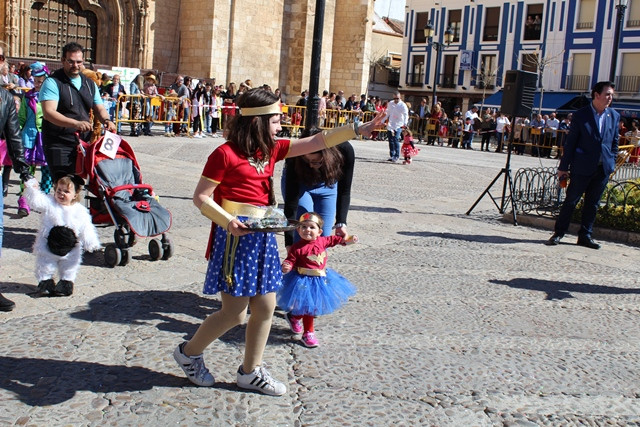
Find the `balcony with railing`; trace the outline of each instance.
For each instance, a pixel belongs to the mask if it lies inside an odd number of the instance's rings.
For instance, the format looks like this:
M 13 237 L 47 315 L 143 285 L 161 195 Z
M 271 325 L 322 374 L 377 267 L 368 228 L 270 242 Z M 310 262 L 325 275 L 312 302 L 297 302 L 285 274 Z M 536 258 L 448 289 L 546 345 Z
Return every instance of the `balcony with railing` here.
M 458 85 L 456 83 L 458 75 L 456 74 L 442 74 L 440 78 L 440 86 L 443 88 L 454 88 Z
M 566 75 L 565 87 L 567 90 L 571 90 L 588 91 L 590 87 L 590 82 L 591 76 L 587 75 Z
M 576 27 L 576 29 L 581 30 L 593 29 L 594 27 L 594 23 L 592 22 L 577 22 Z
M 408 73 L 407 80 L 406 84 L 409 86 L 422 86 L 424 83 L 424 73 Z
M 616 78 L 616 89 L 615 87 L 616 92 L 625 92 L 636 93 L 640 92 L 640 76 L 627 76 L 623 75 Z

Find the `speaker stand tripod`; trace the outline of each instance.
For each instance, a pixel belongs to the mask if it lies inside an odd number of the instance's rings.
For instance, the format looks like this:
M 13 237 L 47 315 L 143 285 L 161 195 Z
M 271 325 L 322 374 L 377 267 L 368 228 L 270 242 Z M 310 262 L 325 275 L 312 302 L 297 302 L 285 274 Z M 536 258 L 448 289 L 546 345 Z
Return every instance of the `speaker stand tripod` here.
M 512 145 L 515 125 L 512 124 L 507 146 L 507 155 L 506 164 L 485 189 L 479 197 L 466 213 L 468 216 L 487 193 L 494 204 L 498 209 L 499 213 L 503 214 L 510 201 L 512 206 L 513 222 L 514 225 L 518 225 L 517 221 L 516 206 L 515 202 L 513 199 L 513 181 L 510 164 L 511 160 Z M 493 186 L 504 173 L 504 180 L 502 189 L 502 193 L 500 205 L 497 204 L 496 199 L 490 192 Z M 507 188 L 509 192 L 507 197 Z

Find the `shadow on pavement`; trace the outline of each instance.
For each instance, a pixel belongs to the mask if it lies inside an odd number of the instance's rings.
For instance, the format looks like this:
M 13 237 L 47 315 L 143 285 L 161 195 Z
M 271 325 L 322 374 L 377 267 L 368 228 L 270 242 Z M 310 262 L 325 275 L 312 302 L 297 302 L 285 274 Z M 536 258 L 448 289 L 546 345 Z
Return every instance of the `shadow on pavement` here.
M 7 227 L 5 223 L 3 238 L 3 248 L 6 248 L 25 251 L 30 253 L 34 243 L 36 234 L 38 230 L 30 228 Z
M 153 371 L 146 368 L 108 365 L 90 362 L 38 359 L 30 358 L 0 356 L 0 387 L 15 394 L 19 400 L 31 406 L 46 406 L 60 403 L 73 398 L 77 391 L 85 390 L 98 393 L 150 390 L 154 387 L 182 387 L 189 384 L 183 376 L 177 376 Z
M 363 206 L 351 205 L 349 209 L 349 210 L 360 211 L 368 212 L 389 213 L 401 213 L 403 212 L 399 210 L 394 208 L 376 207 Z
M 88 302 L 88 309 L 71 313 L 70 317 L 87 321 L 96 321 L 121 324 L 140 325 L 152 324 L 159 330 L 174 333 L 181 334 L 181 339 L 186 340 L 192 337 L 201 323 L 207 316 L 221 308 L 221 304 L 219 300 L 189 292 L 167 291 L 127 291 L 112 293 L 100 296 Z M 226 343 L 245 344 L 246 322 L 229 330 L 219 339 Z M 273 344 L 285 344 L 290 342 L 290 332 L 285 328 L 273 327 L 268 341 Z M 187 320 L 178 318 L 186 315 L 195 318 Z M 279 317 L 277 312 L 273 318 Z
M 203 319 L 221 306 L 219 301 L 194 294 L 189 292 L 169 291 L 127 291 L 123 292 L 115 292 L 100 296 L 88 302 L 88 309 L 72 313 L 70 317 L 90 321 L 99 321 L 112 323 L 141 325 L 153 322 L 159 330 L 183 334 L 185 338 L 191 337 L 199 325 L 201 321 L 196 319 Z M 193 321 L 179 320 L 171 315 L 180 314 L 196 317 Z
M 508 286 L 513 288 L 530 290 L 544 292 L 546 295 L 546 300 L 560 300 L 573 297 L 570 293 L 603 294 L 608 294 L 612 295 L 621 294 L 640 294 L 640 288 L 622 288 L 610 286 L 579 283 L 574 283 L 546 280 L 527 278 L 517 278 L 509 280 L 499 280 L 495 279 L 488 281 L 491 283 Z
M 471 242 L 475 242 L 497 244 L 535 243 L 539 243 L 541 244 L 546 240 L 534 239 L 515 239 L 494 235 L 479 235 L 463 234 L 432 232 L 428 232 L 398 232 L 398 234 L 407 236 L 418 237 L 436 237 L 446 239 L 462 240 Z

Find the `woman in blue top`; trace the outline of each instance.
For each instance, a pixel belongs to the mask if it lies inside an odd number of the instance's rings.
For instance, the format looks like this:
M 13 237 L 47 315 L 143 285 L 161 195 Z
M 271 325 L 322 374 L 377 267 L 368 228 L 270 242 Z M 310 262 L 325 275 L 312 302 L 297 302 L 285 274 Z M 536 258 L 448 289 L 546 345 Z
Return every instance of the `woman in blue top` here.
M 142 74 L 138 74 L 130 84 L 130 95 L 138 95 L 131 97 L 131 102 L 129 108 L 130 120 L 132 120 L 131 125 L 131 131 L 130 136 L 138 137 L 140 133 L 139 127 L 139 123 L 132 121 L 140 119 L 142 92 L 144 84 L 144 77 Z

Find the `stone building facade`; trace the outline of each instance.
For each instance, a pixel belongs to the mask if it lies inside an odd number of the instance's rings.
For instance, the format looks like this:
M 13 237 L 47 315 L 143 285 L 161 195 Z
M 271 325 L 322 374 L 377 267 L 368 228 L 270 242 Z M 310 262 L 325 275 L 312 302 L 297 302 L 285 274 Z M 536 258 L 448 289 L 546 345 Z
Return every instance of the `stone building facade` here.
M 215 77 L 218 84 L 251 79 L 254 85 L 265 83 L 295 97 L 308 87 L 316 0 L 310 0 L 176 0 L 3 0 L 0 4 L 0 40 L 8 56 L 53 61 L 59 59 L 60 47 L 69 41 L 77 41 L 90 48 L 86 55 L 90 61 L 98 64 L 156 70 L 163 72 L 187 74 L 201 78 Z M 327 90 L 363 93 L 367 86 L 368 74 L 367 53 L 371 51 L 373 0 L 325 0 L 322 61 L 319 88 Z

